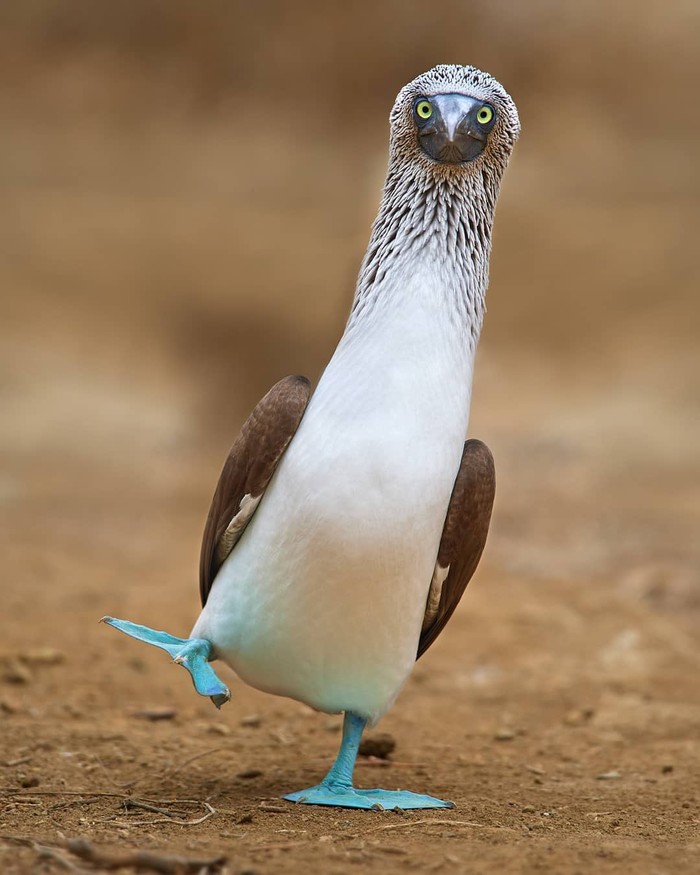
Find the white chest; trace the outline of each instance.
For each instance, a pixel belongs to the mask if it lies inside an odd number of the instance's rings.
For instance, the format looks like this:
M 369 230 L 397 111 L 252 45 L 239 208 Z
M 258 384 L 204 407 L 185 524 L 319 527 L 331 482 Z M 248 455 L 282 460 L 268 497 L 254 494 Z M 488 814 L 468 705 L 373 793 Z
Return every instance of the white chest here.
M 317 388 L 298 431 L 244 536 L 220 571 L 195 632 L 210 638 L 218 651 L 251 685 L 297 698 L 325 711 L 352 709 L 374 720 L 390 705 L 412 667 L 446 510 L 460 461 L 469 412 L 472 358 L 468 340 L 424 285 L 402 296 L 402 306 L 382 305 L 342 339 Z

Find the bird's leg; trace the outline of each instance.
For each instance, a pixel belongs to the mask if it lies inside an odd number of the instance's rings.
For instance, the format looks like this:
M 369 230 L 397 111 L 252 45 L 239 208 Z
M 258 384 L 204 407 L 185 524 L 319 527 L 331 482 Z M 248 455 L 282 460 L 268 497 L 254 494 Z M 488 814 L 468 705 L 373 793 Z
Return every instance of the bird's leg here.
M 209 661 L 213 655 L 211 642 L 203 638 L 185 639 L 179 638 L 162 631 L 153 630 L 148 627 L 110 617 L 103 617 L 101 621 L 136 639 L 160 648 L 169 653 L 175 663 L 183 666 L 191 675 L 195 689 L 200 695 L 210 697 L 218 709 L 231 698 L 229 689 L 216 674 Z
M 287 800 L 299 803 L 378 810 L 393 809 L 454 808 L 454 803 L 429 796 L 400 790 L 373 789 L 369 790 L 355 789 L 352 780 L 353 772 L 361 738 L 367 721 L 363 718 L 347 711 L 344 717 L 342 741 L 338 755 L 330 770 L 320 784 L 305 790 L 295 792 L 284 796 Z
M 352 779 L 356 760 L 362 735 L 366 724 L 366 720 L 354 714 L 346 712 L 344 716 L 341 746 L 334 762 L 322 783 L 330 789 L 343 791 L 353 789 Z

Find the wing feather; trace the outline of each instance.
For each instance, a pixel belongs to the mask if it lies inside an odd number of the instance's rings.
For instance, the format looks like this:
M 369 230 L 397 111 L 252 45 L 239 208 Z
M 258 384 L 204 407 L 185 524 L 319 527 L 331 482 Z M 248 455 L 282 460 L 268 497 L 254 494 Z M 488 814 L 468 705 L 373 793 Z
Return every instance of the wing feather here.
M 311 394 L 310 383 L 304 376 L 289 376 L 275 384 L 254 409 L 244 424 L 225 461 L 211 504 L 204 531 L 200 559 L 200 597 L 204 606 L 217 572 L 234 547 L 251 518 L 285 451 L 300 424 Z
M 460 467 L 455 483 L 444 525 L 436 565 L 426 606 L 426 612 L 418 650 L 417 659 L 430 647 L 445 626 L 458 604 L 478 564 L 486 542 L 495 493 L 495 469 L 492 454 L 485 444 L 477 440 L 470 440 L 465 443 Z

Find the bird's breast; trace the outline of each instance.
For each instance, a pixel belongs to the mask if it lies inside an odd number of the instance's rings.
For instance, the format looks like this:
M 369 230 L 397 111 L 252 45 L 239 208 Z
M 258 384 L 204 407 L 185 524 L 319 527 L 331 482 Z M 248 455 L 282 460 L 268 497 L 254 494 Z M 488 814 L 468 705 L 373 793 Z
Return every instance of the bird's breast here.
M 469 410 L 471 359 L 465 337 L 448 326 L 431 324 L 432 310 L 420 306 L 377 315 L 362 331 L 346 334 L 322 377 L 298 429 L 247 530 L 217 576 L 199 629 L 247 680 L 257 687 L 301 699 L 323 710 L 353 709 L 374 719 L 389 705 L 409 672 L 415 657 L 426 601 L 447 508 L 460 461 Z

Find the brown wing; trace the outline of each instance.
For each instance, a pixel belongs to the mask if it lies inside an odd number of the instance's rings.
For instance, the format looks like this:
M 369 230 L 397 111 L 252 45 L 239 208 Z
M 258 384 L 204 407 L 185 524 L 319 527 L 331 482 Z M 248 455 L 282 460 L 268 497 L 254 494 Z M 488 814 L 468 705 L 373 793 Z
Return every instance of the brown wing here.
M 274 385 L 254 409 L 244 424 L 226 459 L 212 501 L 204 531 L 200 559 L 200 597 L 204 606 L 216 574 L 242 534 L 273 475 L 282 456 L 299 426 L 311 393 L 309 380 L 300 376 L 289 376 Z
M 479 440 L 470 440 L 465 443 L 460 468 L 456 479 L 446 517 L 420 639 L 417 658 L 421 656 L 437 638 L 457 606 L 465 589 L 477 566 L 486 542 L 495 493 L 495 469 L 492 455 L 487 446 Z

